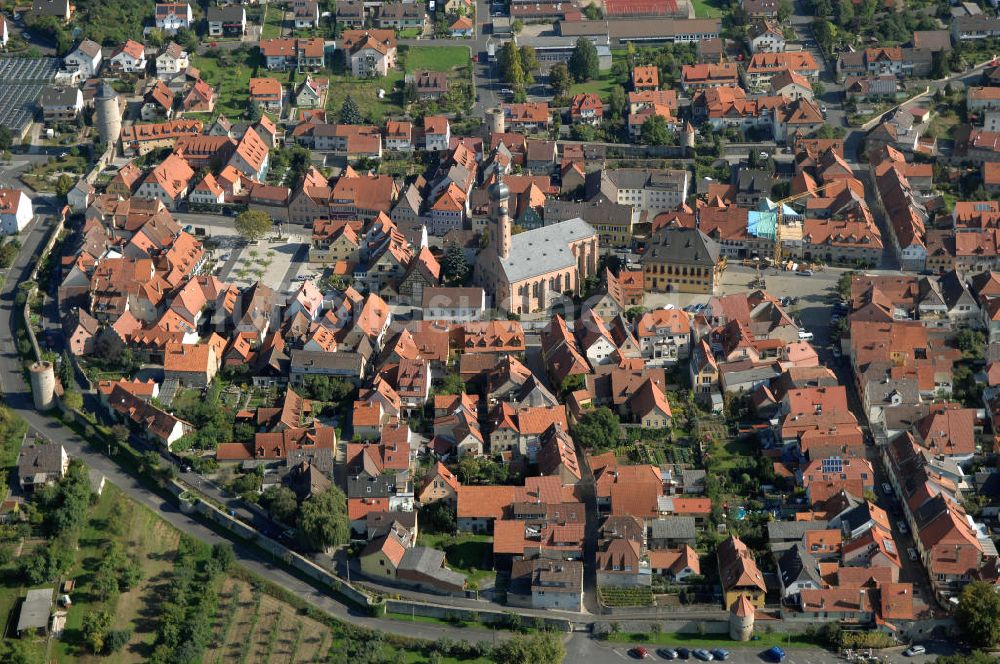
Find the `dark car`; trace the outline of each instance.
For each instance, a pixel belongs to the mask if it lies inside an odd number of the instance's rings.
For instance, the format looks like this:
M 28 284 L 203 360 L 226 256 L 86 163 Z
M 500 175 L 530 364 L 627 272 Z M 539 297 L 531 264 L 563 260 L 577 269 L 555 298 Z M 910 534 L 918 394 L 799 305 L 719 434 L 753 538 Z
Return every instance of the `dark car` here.
M 774 646 L 765 652 L 766 659 L 772 662 L 780 663 L 784 661 L 785 657 L 785 653 L 783 649 L 777 646 Z
M 644 659 L 650 656 L 648 651 L 644 648 L 640 646 L 637 646 L 632 648 L 628 651 L 630 656 L 636 659 Z
M 691 650 L 685 647 L 681 647 L 676 650 L 679 659 L 684 660 L 688 660 L 691 655 Z
M 664 659 L 669 660 L 675 660 L 677 657 L 677 653 L 674 649 L 670 648 L 661 648 L 656 651 L 659 656 Z
M 723 648 L 719 648 L 711 651 L 711 652 L 715 660 L 723 661 L 728 660 L 730 655 L 729 651 Z

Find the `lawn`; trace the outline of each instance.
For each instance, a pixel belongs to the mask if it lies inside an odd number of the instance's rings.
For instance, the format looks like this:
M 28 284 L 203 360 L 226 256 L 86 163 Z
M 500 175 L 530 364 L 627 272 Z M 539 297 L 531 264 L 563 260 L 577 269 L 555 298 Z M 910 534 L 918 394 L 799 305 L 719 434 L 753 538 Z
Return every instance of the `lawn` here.
M 945 110 L 942 112 L 935 112 L 930 121 L 925 135 L 932 138 L 945 139 L 950 138 L 955 127 L 959 124 L 961 120 L 957 113 L 951 110 Z
M 468 47 L 462 46 L 415 46 L 407 49 L 405 59 L 406 72 L 410 73 L 416 70 L 425 70 L 445 72 L 452 70 L 453 68 L 467 65 L 470 60 L 470 52 Z
M 387 77 L 372 80 L 360 79 L 344 76 L 330 76 L 330 85 L 326 108 L 333 113 L 329 121 L 336 122 L 336 115 L 340 110 L 346 97 L 351 96 L 357 104 L 363 116 L 372 122 L 381 123 L 386 116 L 402 114 L 403 110 L 399 103 L 402 90 L 395 90 L 396 85 L 402 83 L 403 73 L 399 71 L 391 71 Z M 383 99 L 378 98 L 378 89 L 386 90 Z
M 721 1 L 717 0 L 692 0 L 696 15 L 697 18 L 707 18 L 718 17 L 722 15 Z
M 421 36 L 423 31 L 421 28 L 408 28 L 399 31 L 399 39 L 412 39 L 417 38 Z
M 568 96 L 572 97 L 577 94 L 586 93 L 595 93 L 599 95 L 603 101 L 607 101 L 610 91 L 618 84 L 611 78 L 610 74 L 606 74 L 599 78 L 582 83 L 573 84 L 568 91 Z
M 684 646 L 690 648 L 701 648 L 712 649 L 721 647 L 730 648 L 752 648 L 762 650 L 775 646 L 785 647 L 806 646 L 816 647 L 817 643 L 804 634 L 762 633 L 756 633 L 753 640 L 745 642 L 731 641 L 727 634 L 707 635 L 663 632 L 656 634 L 622 632 L 608 635 L 608 640 L 614 642 L 638 643 L 662 646 Z
M 282 36 L 282 32 L 284 20 L 284 10 L 278 5 L 265 5 L 264 14 L 264 22 L 262 28 L 261 38 L 278 38 Z
M 231 63 L 221 62 L 214 57 L 195 55 L 191 55 L 191 65 L 199 69 L 204 80 L 216 89 L 217 97 L 215 115 L 224 114 L 233 119 L 243 118 L 248 108 L 249 94 L 249 81 L 259 64 L 259 57 L 257 53 L 250 53 L 243 57 L 233 54 Z
M 454 570 L 466 575 L 469 581 L 481 584 L 485 580 L 495 578 L 495 573 L 492 569 L 492 550 L 493 542 L 492 537 L 485 535 L 461 534 L 454 536 L 443 534 L 430 535 L 421 533 L 418 537 L 418 544 L 445 551 L 448 566 Z
M 753 458 L 756 454 L 756 443 L 753 437 L 748 436 L 741 439 L 732 439 L 726 440 L 720 445 L 713 445 L 710 449 L 720 469 L 730 469 L 736 467 L 738 457 Z

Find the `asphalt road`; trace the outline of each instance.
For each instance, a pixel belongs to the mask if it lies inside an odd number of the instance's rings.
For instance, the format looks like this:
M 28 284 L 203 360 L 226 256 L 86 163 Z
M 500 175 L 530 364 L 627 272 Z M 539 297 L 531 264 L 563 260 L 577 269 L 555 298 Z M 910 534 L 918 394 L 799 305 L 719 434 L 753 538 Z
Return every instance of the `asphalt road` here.
M 564 662 L 577 662 L 589 664 L 620 664 L 624 661 L 632 661 L 636 659 L 629 654 L 629 650 L 637 644 L 623 643 L 609 643 L 592 639 L 583 640 L 572 638 L 566 643 L 567 655 Z M 784 648 L 786 655 L 785 662 L 789 664 L 830 664 L 847 661 L 834 653 L 817 648 L 793 648 Z M 929 654 L 910 658 L 902 655 L 903 648 L 894 649 L 893 654 L 887 655 L 886 661 L 899 664 L 906 662 L 914 664 L 927 664 L 942 654 L 952 654 L 954 650 L 953 646 L 946 642 L 925 643 Z M 721 637 L 717 646 L 725 648 L 731 653 L 726 661 L 738 664 L 759 664 L 768 660 L 762 656 L 767 649 L 748 645 L 744 647 L 734 646 Z M 655 653 L 655 646 L 644 646 L 651 656 L 646 661 L 666 661 Z M 687 661 L 696 663 L 700 660 L 692 658 Z
M 179 530 L 210 544 L 230 541 L 201 523 L 183 514 L 172 504 L 146 489 L 102 453 L 89 447 L 85 441 L 56 420 L 34 411 L 31 394 L 24 381 L 14 339 L 14 297 L 18 286 L 28 275 L 51 227 L 51 221 L 47 219 L 32 223 L 21 235 L 22 249 L 15 260 L 0 291 L 0 385 L 6 405 L 25 419 L 31 429 L 53 442 L 62 444 L 71 457 L 81 459 L 90 467 L 103 473 L 108 481 L 117 486 L 132 499 L 150 509 Z M 345 605 L 278 567 L 255 549 L 234 542 L 234 550 L 240 563 L 253 572 L 295 593 L 317 608 L 347 622 L 403 636 L 430 639 L 450 638 L 454 639 L 487 640 L 506 637 L 506 633 L 495 635 L 491 631 L 390 620 L 375 619 Z M 189 481 L 197 478 L 185 477 Z

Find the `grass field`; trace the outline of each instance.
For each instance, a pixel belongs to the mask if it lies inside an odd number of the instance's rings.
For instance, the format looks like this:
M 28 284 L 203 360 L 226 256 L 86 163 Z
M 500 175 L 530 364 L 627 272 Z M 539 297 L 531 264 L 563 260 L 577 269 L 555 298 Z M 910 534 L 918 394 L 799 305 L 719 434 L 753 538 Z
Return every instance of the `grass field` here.
M 468 48 L 464 46 L 415 46 L 408 49 L 406 55 L 406 73 L 410 73 L 416 70 L 425 70 L 447 72 L 454 68 L 467 65 L 470 60 L 470 53 Z
M 241 580 L 227 579 L 223 584 L 220 594 L 219 610 L 212 623 L 212 649 L 206 653 L 203 661 L 207 664 L 241 661 L 258 662 L 311 662 L 323 657 L 331 642 L 331 636 L 326 626 L 305 616 L 301 616 L 290 606 L 269 595 L 263 594 Z
M 155 622 L 149 619 L 157 612 L 158 585 L 168 583 L 173 564 L 173 555 L 179 540 L 179 534 L 149 510 L 129 501 L 114 485 L 106 485 L 81 536 L 77 560 L 67 577 L 76 580 L 76 589 L 72 595 L 74 603 L 69 612 L 64 638 L 54 642 L 51 654 L 59 662 L 111 662 L 123 664 L 146 661 L 151 653 L 151 644 L 155 634 Z M 120 543 L 127 554 L 135 555 L 140 562 L 143 580 L 137 587 L 118 596 L 116 601 L 102 602 L 92 594 L 91 583 L 93 575 L 109 544 L 109 538 Z M 122 651 L 106 657 L 95 657 L 77 647 L 80 640 L 78 631 L 85 614 L 104 609 L 112 611 L 119 628 L 131 627 L 134 631 L 132 640 Z M 117 518 L 121 520 L 121 526 L 116 533 L 110 524 Z
M 695 12 L 697 18 L 705 18 L 718 17 L 722 15 L 721 3 L 720 0 L 692 0 Z
M 281 37 L 284 20 L 284 12 L 280 5 L 265 5 L 265 11 L 264 22 L 262 27 L 261 38 L 276 38 Z
M 608 74 L 601 78 L 582 83 L 572 84 L 567 95 L 571 97 L 577 94 L 586 93 L 595 93 L 599 95 L 603 101 L 607 101 L 609 95 L 612 88 L 617 84 Z
M 336 122 L 336 117 L 347 95 L 351 96 L 357 104 L 363 116 L 371 121 L 380 123 L 386 115 L 401 114 L 403 110 L 399 103 L 401 92 L 394 90 L 397 83 L 402 83 L 403 73 L 399 71 L 391 71 L 387 77 L 373 80 L 356 79 L 344 76 L 331 76 L 326 108 L 335 114 L 329 118 L 329 122 Z M 383 100 L 378 98 L 378 89 L 386 90 Z

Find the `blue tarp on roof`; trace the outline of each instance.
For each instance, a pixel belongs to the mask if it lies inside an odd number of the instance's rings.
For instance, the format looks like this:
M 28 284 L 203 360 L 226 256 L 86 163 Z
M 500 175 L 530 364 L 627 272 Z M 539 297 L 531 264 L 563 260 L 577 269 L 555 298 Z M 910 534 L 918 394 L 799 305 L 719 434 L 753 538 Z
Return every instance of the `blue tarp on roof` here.
M 777 221 L 777 214 L 773 212 L 769 212 L 749 211 L 747 233 L 751 236 L 767 239 L 774 240 L 775 236 L 775 229 Z

